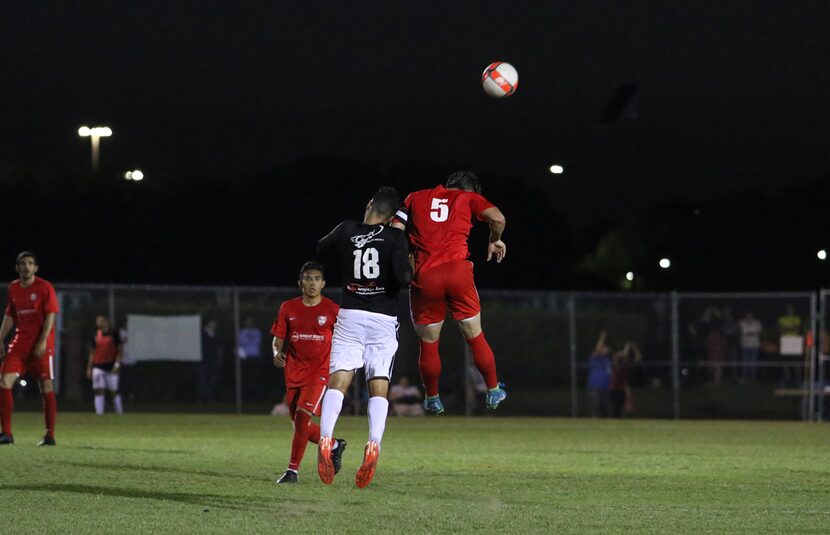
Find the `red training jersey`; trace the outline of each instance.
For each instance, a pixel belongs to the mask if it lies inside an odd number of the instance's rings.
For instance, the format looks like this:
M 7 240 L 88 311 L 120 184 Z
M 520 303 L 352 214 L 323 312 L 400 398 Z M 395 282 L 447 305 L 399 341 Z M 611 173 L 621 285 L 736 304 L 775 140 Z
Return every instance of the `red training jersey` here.
M 495 206 L 481 195 L 474 192 L 446 188 L 440 185 L 435 188 L 413 192 L 407 196 L 395 219 L 406 225 L 410 243 L 414 250 L 416 272 L 454 260 L 466 260 L 469 256 L 468 239 L 474 220 L 482 220 L 482 212 Z
M 121 344 L 120 336 L 117 330 L 111 330 L 105 333 L 102 329 L 98 329 L 93 340 L 93 366 L 108 365 L 114 363 L 118 354 L 118 348 Z
M 14 320 L 16 328 L 14 336 L 9 346 L 9 351 L 19 351 L 28 355 L 32 353 L 43 328 L 46 315 L 50 313 L 59 313 L 59 307 L 56 293 L 51 283 L 37 276 L 29 287 L 23 287 L 19 279 L 11 283 L 8 288 L 8 299 L 5 314 Z M 54 351 L 55 343 L 55 331 L 53 326 L 47 338 L 47 351 Z
M 339 308 L 336 303 L 325 297 L 316 306 L 305 306 L 301 296 L 284 302 L 271 329 L 271 334 L 284 340 L 288 348 L 286 353 L 285 376 L 286 386 L 290 388 L 304 386 L 319 376 L 328 378 L 332 335 Z

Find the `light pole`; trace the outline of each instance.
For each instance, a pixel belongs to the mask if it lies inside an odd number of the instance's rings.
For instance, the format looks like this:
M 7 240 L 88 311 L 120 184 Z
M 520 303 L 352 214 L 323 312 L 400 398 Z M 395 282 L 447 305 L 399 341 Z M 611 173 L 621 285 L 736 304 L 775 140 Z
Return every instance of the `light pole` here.
M 93 174 L 97 173 L 99 165 L 100 141 L 100 137 L 110 137 L 112 134 L 112 130 L 108 127 L 96 127 L 90 128 L 86 126 L 81 126 L 78 131 L 79 137 L 91 137 L 91 161 Z

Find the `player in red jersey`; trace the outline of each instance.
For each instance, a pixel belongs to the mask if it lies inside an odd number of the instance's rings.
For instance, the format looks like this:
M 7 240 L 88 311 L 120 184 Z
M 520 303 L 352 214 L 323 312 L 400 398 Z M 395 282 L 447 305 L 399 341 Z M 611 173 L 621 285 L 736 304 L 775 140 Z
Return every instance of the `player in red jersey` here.
M 96 316 L 96 322 L 97 330 L 92 340 L 86 372 L 87 378 L 91 380 L 94 393 L 94 406 L 96 414 L 103 415 L 105 411 L 105 392 L 109 392 L 115 412 L 119 415 L 123 413 L 122 397 L 119 393 L 119 377 L 121 366 L 123 346 L 118 330 L 112 327 L 108 318 L 104 316 Z
M 477 176 L 471 172 L 464 171 L 451 174 L 444 185 L 411 193 L 406 199 L 391 225 L 407 231 L 415 262 L 415 275 L 410 288 L 410 304 L 413 323 L 420 340 L 419 366 L 426 393 L 424 408 L 437 415 L 445 411 L 438 392 L 438 379 L 442 368 L 438 350 L 440 334 L 448 308 L 472 351 L 475 365 L 482 374 L 487 386 L 486 405 L 493 410 L 507 397 L 497 378 L 494 355 L 482 332 L 480 302 L 473 275 L 473 264 L 469 261 L 468 240 L 474 219 L 486 223 L 490 230 L 487 261 L 493 258 L 500 263 L 506 256 L 506 245 L 501 239 L 505 226 L 505 218 L 501 211 L 480 194 L 481 189 Z
M 302 296 L 283 302 L 272 328 L 274 365 L 284 369 L 286 388 L 286 400 L 293 423 L 294 431 L 288 468 L 277 483 L 298 483 L 297 473 L 308 442 L 319 443 L 320 426 L 311 421 L 312 415 L 320 416 L 320 405 L 329 377 L 329 366 L 332 335 L 338 312 L 340 307 L 321 293 L 325 285 L 324 267 L 316 262 L 307 262 L 301 269 L 298 283 Z M 347 442 L 342 439 L 335 439 L 331 455 L 332 461 L 338 471 L 341 465 L 341 457 Z
M 37 259 L 33 253 L 25 251 L 17 255 L 16 270 L 20 278 L 8 286 L 8 301 L 0 330 L 0 413 L 1 432 L 0 444 L 14 444 L 11 423 L 13 408 L 12 387 L 19 377 L 27 372 L 38 379 L 42 395 L 46 429 L 45 437 L 37 445 L 55 446 L 54 432 L 57 408 L 54 390 L 54 357 L 55 339 L 54 326 L 56 315 L 59 311 L 57 297 L 53 287 L 47 280 L 35 276 L 38 270 Z M 15 325 L 15 333 L 7 351 L 2 343 Z

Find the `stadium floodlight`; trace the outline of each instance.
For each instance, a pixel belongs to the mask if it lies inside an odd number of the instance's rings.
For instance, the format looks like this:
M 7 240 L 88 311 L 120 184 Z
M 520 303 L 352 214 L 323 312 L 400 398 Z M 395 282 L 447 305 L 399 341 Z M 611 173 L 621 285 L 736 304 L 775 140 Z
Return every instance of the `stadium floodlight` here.
M 633 281 L 635 277 L 635 276 L 634 272 L 630 271 L 626 273 L 625 277 L 627 281 Z
M 124 178 L 129 181 L 139 181 L 143 180 L 144 176 L 143 172 L 137 169 L 136 170 L 128 171 L 124 173 Z
M 83 126 L 78 129 L 78 135 L 81 137 L 90 137 L 91 141 L 91 161 L 93 174 L 97 172 L 99 163 L 100 143 L 100 138 L 113 136 L 111 128 L 104 126 L 93 127 Z
M 659 266 L 664 269 L 668 269 L 671 265 L 671 263 L 670 259 L 666 258 L 662 258 L 659 262 Z
M 550 173 L 555 174 L 562 174 L 564 171 L 564 167 L 560 165 L 556 164 L 549 166 L 549 169 Z
M 817 258 L 820 260 L 826 260 L 827 258 L 827 251 L 824 249 L 822 249 L 817 252 Z

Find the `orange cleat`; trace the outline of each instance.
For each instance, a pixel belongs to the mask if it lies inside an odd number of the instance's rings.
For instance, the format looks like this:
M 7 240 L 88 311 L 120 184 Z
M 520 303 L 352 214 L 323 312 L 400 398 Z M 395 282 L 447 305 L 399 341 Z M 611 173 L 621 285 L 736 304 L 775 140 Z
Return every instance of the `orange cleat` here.
M 363 462 L 357 472 L 355 481 L 358 488 L 363 488 L 368 486 L 372 479 L 376 468 L 379 454 L 379 443 L 372 441 L 366 443 Z
M 332 484 L 335 474 L 335 468 L 331 457 L 332 439 L 333 438 L 324 436 L 319 438 L 318 451 L 318 473 L 321 480 L 324 484 Z

